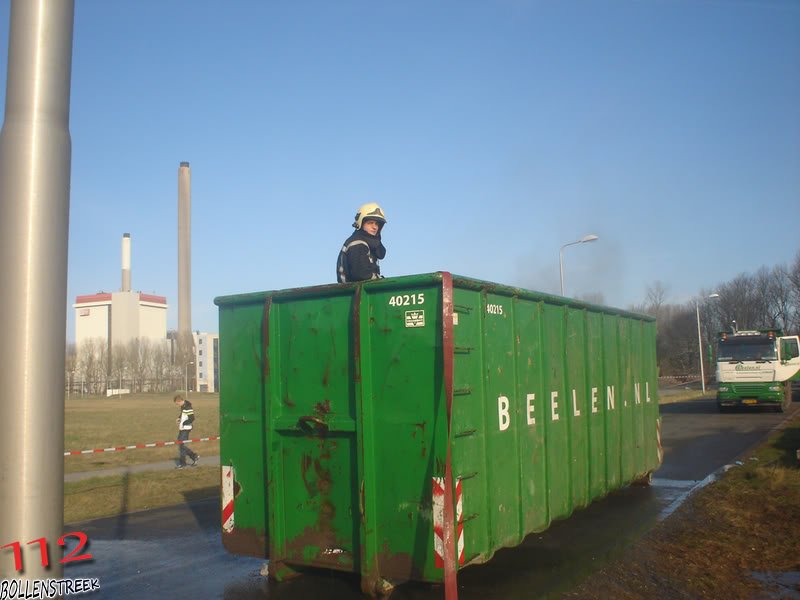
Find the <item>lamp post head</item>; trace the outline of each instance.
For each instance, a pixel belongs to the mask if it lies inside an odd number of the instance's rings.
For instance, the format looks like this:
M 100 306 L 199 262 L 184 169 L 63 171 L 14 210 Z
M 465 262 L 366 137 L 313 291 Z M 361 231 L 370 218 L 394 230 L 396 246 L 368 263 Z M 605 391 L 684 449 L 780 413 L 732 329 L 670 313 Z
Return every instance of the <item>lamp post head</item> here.
M 559 254 L 560 283 L 560 291 L 562 296 L 564 295 L 563 272 L 563 252 L 564 248 L 573 245 L 594 241 L 600 238 L 598 235 L 592 234 L 587 234 L 580 239 L 576 241 L 565 244 L 561 246 Z
M 713 298 L 718 298 L 721 296 L 717 293 L 713 293 L 709 295 L 706 297 L 710 299 Z

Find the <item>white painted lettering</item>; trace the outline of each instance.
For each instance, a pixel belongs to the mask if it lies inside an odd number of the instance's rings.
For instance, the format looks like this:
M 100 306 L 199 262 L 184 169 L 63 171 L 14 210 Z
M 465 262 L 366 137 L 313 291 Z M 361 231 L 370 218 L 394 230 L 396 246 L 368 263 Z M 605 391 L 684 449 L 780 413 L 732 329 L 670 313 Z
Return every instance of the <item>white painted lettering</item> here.
M 641 404 L 640 391 L 640 385 L 638 382 L 634 383 L 635 399 L 635 403 L 637 404 Z
M 526 398 L 527 400 L 527 421 L 528 425 L 535 425 L 536 421 L 533 415 L 535 407 L 534 404 L 535 394 L 527 394 Z
M 591 391 L 591 399 L 592 413 L 596 413 L 598 412 L 597 401 L 597 393 L 598 389 L 597 387 L 593 387 Z
M 551 410 L 552 420 L 555 421 L 559 420 L 559 415 L 557 414 L 558 404 L 556 400 L 558 397 L 558 392 L 554 390 L 551 394 Z
M 614 392 L 615 394 L 614 386 L 607 386 L 607 410 L 615 410 L 615 403 Z
M 509 428 L 510 423 L 509 406 L 509 401 L 507 397 L 503 396 L 498 396 L 498 406 L 499 428 L 500 431 L 503 431 Z
M 577 405 L 576 391 L 574 388 L 572 391 L 573 408 L 574 416 L 576 416 L 577 417 L 581 415 L 580 411 Z
M 646 382 L 646 402 L 648 403 L 652 402 L 651 401 L 649 393 L 649 384 L 650 383 Z

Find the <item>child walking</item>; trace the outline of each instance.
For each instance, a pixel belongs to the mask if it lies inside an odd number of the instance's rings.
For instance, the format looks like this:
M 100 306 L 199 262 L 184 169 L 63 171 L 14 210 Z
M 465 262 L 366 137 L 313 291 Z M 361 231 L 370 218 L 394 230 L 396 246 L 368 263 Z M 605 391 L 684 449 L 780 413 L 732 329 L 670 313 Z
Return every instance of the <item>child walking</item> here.
M 177 441 L 184 442 L 189 439 L 189 435 L 193 427 L 194 413 L 191 403 L 185 398 L 182 392 L 177 392 L 174 397 L 174 404 L 180 408 L 180 414 L 176 421 L 178 428 L 178 432 Z M 188 457 L 192 461 L 190 466 L 195 466 L 201 457 L 184 443 L 179 443 L 179 455 L 176 467 L 179 469 L 187 466 L 186 458 Z

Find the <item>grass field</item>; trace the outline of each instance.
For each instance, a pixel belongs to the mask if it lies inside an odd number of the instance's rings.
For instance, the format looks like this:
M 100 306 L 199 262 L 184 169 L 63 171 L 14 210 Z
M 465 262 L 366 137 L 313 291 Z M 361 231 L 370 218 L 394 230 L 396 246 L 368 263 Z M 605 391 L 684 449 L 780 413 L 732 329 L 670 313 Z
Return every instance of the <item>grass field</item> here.
M 68 523 L 182 503 L 219 494 L 219 469 L 215 467 L 199 467 L 183 470 L 157 471 L 122 475 L 104 474 L 103 470 L 121 466 L 154 463 L 177 458 L 178 446 L 170 446 L 163 448 L 149 448 L 70 456 L 64 457 L 65 473 L 97 471 L 97 477 L 64 484 L 64 520 Z M 172 401 L 173 394 L 140 394 L 111 398 L 99 397 L 71 398 L 65 402 L 65 450 L 82 450 L 175 440 L 177 433 L 175 421 L 179 411 Z M 191 393 L 189 397 L 196 416 L 191 438 L 219 436 L 219 400 L 217 394 Z M 214 456 L 219 454 L 219 441 L 193 443 L 192 448 L 201 455 Z
M 95 449 L 161 441 L 175 441 L 177 434 L 175 420 L 179 413 L 172 400 L 174 394 L 136 394 L 113 398 L 98 397 L 72 398 L 65 402 L 65 451 Z M 158 462 L 177 457 L 178 449 L 175 445 L 164 448 L 149 448 L 71 456 L 64 457 L 65 473 L 99 470 L 120 466 Z M 195 411 L 195 422 L 191 438 L 219 436 L 219 394 L 191 393 L 189 397 Z M 219 441 L 193 443 L 192 448 L 201 455 L 215 456 L 219 454 Z
M 98 477 L 74 482 L 65 483 L 64 496 L 64 522 L 68 524 L 93 519 L 160 507 L 180 504 L 219 495 L 220 472 L 217 467 L 197 467 L 190 469 L 148 472 L 126 475 L 103 476 L 100 472 Z

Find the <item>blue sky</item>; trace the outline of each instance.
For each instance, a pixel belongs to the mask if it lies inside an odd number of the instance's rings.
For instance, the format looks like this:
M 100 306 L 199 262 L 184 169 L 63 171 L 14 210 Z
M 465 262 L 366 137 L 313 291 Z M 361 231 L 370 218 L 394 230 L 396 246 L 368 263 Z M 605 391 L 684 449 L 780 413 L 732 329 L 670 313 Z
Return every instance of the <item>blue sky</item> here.
M 681 302 L 740 273 L 791 261 L 800 245 L 800 2 L 771 0 L 403 1 L 354 0 L 213 2 L 193 0 L 76 1 L 71 104 L 72 165 L 67 338 L 74 339 L 73 301 L 76 295 L 119 289 L 121 234 L 131 232 L 133 289 L 168 296 L 170 329 L 177 325 L 177 172 L 180 161 L 191 162 L 193 215 L 192 328 L 218 331 L 214 296 L 334 282 L 335 258 L 360 203 L 378 201 L 390 220 L 383 234 L 388 253 L 381 269 L 388 276 L 441 270 L 546 292 L 559 292 L 559 246 L 593 232 L 600 240 L 564 250 L 566 295 L 602 294 L 607 304 L 623 307 L 643 301 L 648 284 L 663 281 L 670 302 Z M 9 0 L 0 0 L 0 91 L 5 99 Z

